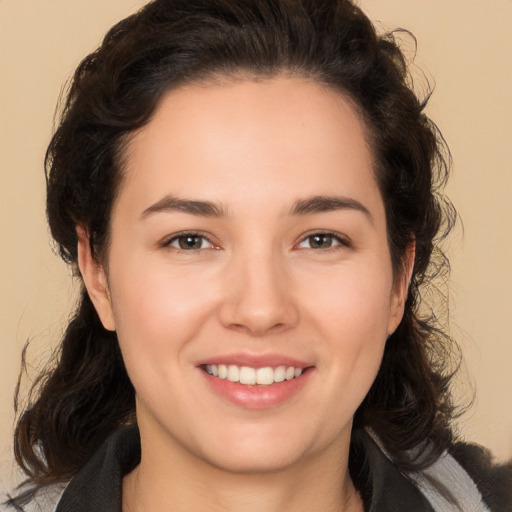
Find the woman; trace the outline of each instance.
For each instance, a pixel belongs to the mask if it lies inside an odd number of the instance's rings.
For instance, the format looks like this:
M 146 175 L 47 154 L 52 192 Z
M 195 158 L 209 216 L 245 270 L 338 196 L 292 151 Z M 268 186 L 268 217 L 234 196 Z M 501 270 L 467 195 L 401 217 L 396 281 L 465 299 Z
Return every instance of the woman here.
M 510 510 L 510 476 L 505 468 L 493 468 L 481 450 L 454 441 L 449 428 L 454 409 L 450 396 L 449 340 L 431 320 L 419 314 L 419 294 L 431 273 L 432 253 L 453 222 L 453 212 L 439 194 L 447 173 L 441 138 L 409 86 L 404 60 L 392 36 L 378 37 L 366 16 L 349 1 L 223 0 L 157 0 L 111 29 L 99 50 L 85 59 L 75 74 L 60 125 L 48 149 L 48 220 L 62 257 L 74 267 L 84 284 L 79 307 L 65 334 L 56 366 L 42 379 L 39 394 L 20 417 L 16 432 L 16 458 L 29 477 L 26 490 L 9 503 L 20 510 L 39 505 L 55 511 L 228 510 L 383 511 Z

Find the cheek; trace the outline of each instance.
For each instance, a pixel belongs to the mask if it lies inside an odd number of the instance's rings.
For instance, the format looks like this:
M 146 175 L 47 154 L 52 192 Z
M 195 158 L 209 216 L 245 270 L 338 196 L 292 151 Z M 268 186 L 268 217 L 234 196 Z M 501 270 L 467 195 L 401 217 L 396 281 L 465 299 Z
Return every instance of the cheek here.
M 129 265 L 119 269 L 112 276 L 111 283 L 112 299 L 117 333 L 126 368 L 139 400 L 138 409 L 152 411 L 149 416 L 171 415 L 167 418 L 168 424 L 175 424 L 172 416 L 176 410 L 187 410 L 185 397 L 190 396 L 187 381 L 190 375 L 182 372 L 184 368 L 189 368 L 195 339 L 201 338 L 201 333 L 209 328 L 215 301 L 215 289 L 211 285 L 208 289 L 200 280 L 184 274 L 174 275 L 167 269 L 155 264 L 137 265 L 138 271 L 132 273 Z
M 370 266 L 350 269 L 345 272 L 333 273 L 330 280 L 321 282 L 312 280 L 304 300 L 309 305 L 303 309 L 311 314 L 310 321 L 319 340 L 326 341 L 323 345 L 319 343 L 319 348 L 324 351 L 324 360 L 329 367 L 331 378 L 349 394 L 353 395 L 354 405 L 359 405 L 373 381 L 379 369 L 387 337 L 388 324 L 391 311 L 391 294 L 392 280 L 389 273 L 380 265 L 373 273 Z
M 329 274 L 321 279 L 316 276 L 305 277 L 302 282 L 306 282 L 301 291 L 302 302 L 307 305 L 305 309 L 311 311 L 318 321 L 319 325 L 329 330 L 333 336 L 337 332 L 346 336 L 351 333 L 349 339 L 360 342 L 366 339 L 369 343 L 375 336 L 386 337 L 386 331 L 391 311 L 392 274 L 384 263 L 377 265 L 354 265 Z
M 112 301 L 117 331 L 121 346 L 126 355 L 128 351 L 138 353 L 148 358 L 158 359 L 171 349 L 175 356 L 206 322 L 211 313 L 216 294 L 215 289 L 211 286 L 206 288 L 203 281 L 183 274 L 177 275 L 156 264 L 149 263 L 145 265 L 137 265 L 137 271 L 130 271 L 136 265 L 127 265 L 123 268 L 118 268 L 111 278 Z

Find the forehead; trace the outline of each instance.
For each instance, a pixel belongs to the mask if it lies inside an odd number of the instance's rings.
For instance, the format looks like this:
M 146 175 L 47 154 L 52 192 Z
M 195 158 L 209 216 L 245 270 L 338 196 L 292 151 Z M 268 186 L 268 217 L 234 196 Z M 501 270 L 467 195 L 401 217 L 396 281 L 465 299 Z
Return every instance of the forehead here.
M 282 202 L 307 196 L 332 194 L 349 192 L 361 195 L 379 196 L 374 177 L 372 156 L 366 137 L 364 124 L 349 98 L 318 83 L 304 79 L 281 77 L 257 81 L 249 80 L 193 85 L 172 90 L 164 96 L 149 123 L 131 137 L 125 157 L 124 180 L 120 195 L 128 194 L 135 200 L 148 205 L 165 193 L 194 197 L 203 196 L 224 203 L 243 205 L 247 199 Z

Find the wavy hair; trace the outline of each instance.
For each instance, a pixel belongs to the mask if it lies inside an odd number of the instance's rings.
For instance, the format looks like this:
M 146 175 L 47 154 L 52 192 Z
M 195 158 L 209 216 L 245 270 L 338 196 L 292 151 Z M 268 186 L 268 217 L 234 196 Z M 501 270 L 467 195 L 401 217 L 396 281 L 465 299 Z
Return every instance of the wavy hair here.
M 78 278 L 76 225 L 88 228 L 93 256 L 102 263 L 108 250 L 110 215 L 123 174 L 123 157 L 132 132 L 147 124 L 165 92 L 180 85 L 233 77 L 269 78 L 279 75 L 307 77 L 350 97 L 362 116 L 374 158 L 375 173 L 385 206 L 389 245 L 395 274 L 400 272 L 406 249 L 413 240 L 416 245 L 416 257 L 403 320 L 387 342 L 381 367 L 374 384 L 356 413 L 353 430 L 354 439 L 364 428 L 372 428 L 400 468 L 409 472 L 434 462 L 450 440 L 450 424 L 454 411 L 448 385 L 452 375 L 451 340 L 421 305 L 421 294 L 435 275 L 442 274 L 449 265 L 437 245 L 454 224 L 455 212 L 440 193 L 448 175 L 449 153 L 436 127 L 424 113 L 427 99 L 418 98 L 412 89 L 407 63 L 394 33 L 379 35 L 365 14 L 349 0 L 153 0 L 137 13 L 113 26 L 98 49 L 83 60 L 74 75 L 64 103 L 59 124 L 46 153 L 47 213 L 50 230 L 63 259 L 73 267 Z M 66 330 L 54 361 L 33 387 L 31 398 L 19 417 L 15 434 L 15 457 L 34 489 L 71 478 L 113 430 L 134 421 L 134 391 L 124 367 L 116 335 L 104 329 L 82 284 L 80 302 Z M 420 458 L 412 458 L 409 450 L 428 441 L 430 450 Z

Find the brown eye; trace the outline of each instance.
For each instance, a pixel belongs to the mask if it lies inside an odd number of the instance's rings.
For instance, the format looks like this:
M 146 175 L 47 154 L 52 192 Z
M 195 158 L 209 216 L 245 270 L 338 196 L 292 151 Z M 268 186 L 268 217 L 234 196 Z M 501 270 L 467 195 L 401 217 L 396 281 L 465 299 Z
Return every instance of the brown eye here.
M 330 248 L 333 244 L 333 239 L 332 235 L 324 234 L 317 234 L 309 237 L 308 236 L 310 248 L 317 249 Z
M 212 246 L 211 242 L 205 237 L 201 235 L 197 234 L 183 234 L 178 236 L 173 237 L 166 245 L 182 250 L 187 251 L 191 251 L 204 249 L 208 248 Z
M 321 250 L 322 249 L 329 249 L 337 246 L 348 245 L 345 241 L 338 236 L 331 233 L 316 233 L 307 236 L 303 239 L 299 245 L 300 248 L 307 249 Z

